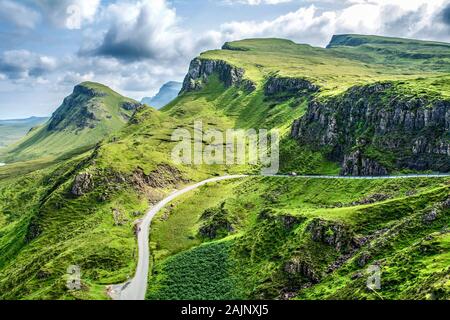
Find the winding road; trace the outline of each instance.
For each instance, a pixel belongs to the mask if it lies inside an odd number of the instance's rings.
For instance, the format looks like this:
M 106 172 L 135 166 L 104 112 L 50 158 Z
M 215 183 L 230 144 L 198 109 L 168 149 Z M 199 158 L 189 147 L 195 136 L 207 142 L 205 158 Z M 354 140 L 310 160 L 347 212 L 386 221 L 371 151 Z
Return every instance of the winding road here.
M 144 300 L 147 289 L 149 265 L 149 237 L 151 221 L 157 213 L 173 200 L 184 194 L 210 183 L 226 180 L 237 179 L 248 177 L 248 175 L 232 175 L 209 179 L 187 187 L 173 193 L 164 199 L 149 210 L 142 221 L 138 235 L 138 243 L 139 251 L 138 264 L 134 278 L 124 284 L 114 285 L 109 288 L 109 295 L 115 300 Z M 450 177 L 450 174 L 431 174 L 429 175 L 405 175 L 393 176 L 371 177 L 354 177 L 332 176 L 300 176 L 278 175 L 271 175 L 271 177 L 329 179 L 363 179 L 367 180 L 380 179 L 402 179 L 422 177 L 428 177 L 432 178 L 443 177 Z
M 154 217 L 159 211 L 176 198 L 186 193 L 209 183 L 233 179 L 237 179 L 247 177 L 244 175 L 235 175 L 233 176 L 226 176 L 209 179 L 187 187 L 181 190 L 174 192 L 149 210 L 140 225 L 140 231 L 138 234 L 139 257 L 135 277 L 126 283 L 122 285 L 113 286 L 111 295 L 114 299 L 121 300 L 144 300 L 146 294 L 148 278 L 149 260 L 149 234 L 151 222 Z

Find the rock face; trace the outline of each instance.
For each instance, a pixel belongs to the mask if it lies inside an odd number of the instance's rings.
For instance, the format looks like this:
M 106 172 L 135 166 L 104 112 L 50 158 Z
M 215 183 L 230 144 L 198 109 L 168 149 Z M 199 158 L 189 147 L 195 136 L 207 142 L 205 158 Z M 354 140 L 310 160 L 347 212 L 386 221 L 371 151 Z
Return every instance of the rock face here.
M 304 276 L 305 277 L 310 281 L 313 283 L 319 283 L 321 280 L 321 276 L 307 261 L 303 261 L 300 257 L 294 257 L 284 265 L 284 270 L 288 275 L 295 276 L 299 274 Z
M 78 96 L 78 95 L 82 95 L 86 96 L 90 98 L 106 96 L 105 95 L 104 93 L 88 87 L 83 85 L 78 85 L 76 86 L 75 86 L 73 91 L 73 95 Z
M 71 193 L 76 196 L 81 196 L 89 191 L 93 186 L 93 178 L 91 174 L 87 173 L 82 173 L 78 175 L 77 175 L 72 186 Z
M 388 175 L 388 170 L 375 161 L 364 156 L 359 150 L 358 150 L 348 155 L 345 155 L 343 161 L 341 174 L 345 176 L 379 176 Z
M 324 150 L 330 159 L 342 163 L 342 175 L 384 175 L 395 169 L 429 170 L 443 172 L 448 172 L 450 168 L 450 101 L 437 99 L 429 100 L 422 97 L 400 94 L 395 89 L 395 83 L 377 83 L 370 85 L 351 88 L 345 93 L 322 102 L 316 100 L 311 102 L 304 117 L 294 122 L 292 129 L 292 136 L 302 144 L 308 145 L 315 149 Z
M 139 168 L 136 169 L 131 178 L 131 183 L 138 189 L 143 190 L 147 187 L 156 188 L 165 188 L 171 186 L 175 186 L 180 183 L 184 183 L 189 182 L 183 176 L 182 172 L 176 168 L 166 164 L 159 164 L 156 169 L 148 174 L 145 174 L 143 170 Z
M 224 207 L 226 203 L 222 203 L 220 207 L 214 208 L 210 208 L 204 211 L 201 217 L 202 224 L 199 229 L 199 234 L 202 238 L 215 239 L 219 237 L 223 237 L 234 231 L 234 230 L 229 211 Z
M 140 103 L 136 102 L 125 102 L 122 104 L 122 108 L 128 111 L 134 111 L 138 109 L 142 106 Z
M 216 73 L 221 81 L 223 82 L 226 87 L 236 86 L 240 86 L 249 91 L 255 90 L 255 85 L 250 80 L 244 79 L 244 69 L 236 67 L 222 60 L 209 60 L 196 58 L 191 62 L 189 71 L 184 80 L 181 92 L 187 92 L 199 90 L 204 86 L 210 76 Z
M 295 95 L 301 92 L 317 92 L 319 89 L 319 87 L 311 82 L 305 79 L 301 78 L 277 77 L 269 77 L 266 83 L 265 88 L 265 96 L 272 96 L 280 94 L 287 95 Z
M 333 247 L 338 251 L 343 252 L 347 252 L 352 246 L 353 242 L 353 233 L 345 225 L 338 223 L 334 221 L 328 221 L 320 219 L 314 219 L 307 227 L 307 231 L 311 232 L 311 239 L 316 242 L 320 242 L 329 245 Z
M 99 120 L 96 115 L 95 109 L 97 109 L 95 102 L 80 103 L 81 99 L 80 97 L 74 93 L 70 96 L 64 99 L 63 105 L 53 114 L 50 122 L 47 128 L 48 131 L 61 131 L 67 128 L 68 122 L 68 117 L 71 120 L 70 125 L 78 129 L 82 129 L 94 126 Z M 76 117 L 71 115 L 76 113 Z

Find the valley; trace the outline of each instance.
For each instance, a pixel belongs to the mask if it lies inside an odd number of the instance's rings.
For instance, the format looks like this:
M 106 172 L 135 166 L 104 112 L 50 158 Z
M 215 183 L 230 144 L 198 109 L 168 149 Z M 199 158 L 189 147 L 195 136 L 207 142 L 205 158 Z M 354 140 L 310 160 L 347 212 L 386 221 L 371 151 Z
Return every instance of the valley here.
M 7 120 L 0 120 L 0 136 L 2 137 L 0 141 L 0 148 L 4 148 L 13 143 L 16 142 L 26 135 L 29 131 L 38 126 L 42 124 L 48 120 L 48 118 L 42 117 L 32 117 L 27 119 Z
M 225 43 L 221 50 L 208 51 L 193 59 L 179 95 L 170 103 L 158 110 L 129 99 L 100 84 L 87 82 L 77 85 L 49 120 L 0 152 L 0 162 L 8 164 L 0 168 L 0 299 L 109 299 L 108 286 L 127 284 L 123 298 L 218 300 L 223 299 L 344 299 L 450 299 L 449 241 L 450 213 L 449 195 L 450 135 L 450 44 L 415 40 L 356 35 L 334 36 L 327 48 L 318 48 L 281 39 L 251 39 Z M 195 121 L 203 121 L 203 130 L 266 129 L 280 132 L 280 170 L 277 176 L 259 176 L 260 165 L 185 164 L 174 161 L 170 154 L 176 143 L 171 138 L 175 129 L 184 129 L 193 134 Z M 368 266 L 381 267 L 381 289 L 375 292 L 366 288 Z M 76 265 L 82 270 L 81 290 L 69 290 L 67 268 Z

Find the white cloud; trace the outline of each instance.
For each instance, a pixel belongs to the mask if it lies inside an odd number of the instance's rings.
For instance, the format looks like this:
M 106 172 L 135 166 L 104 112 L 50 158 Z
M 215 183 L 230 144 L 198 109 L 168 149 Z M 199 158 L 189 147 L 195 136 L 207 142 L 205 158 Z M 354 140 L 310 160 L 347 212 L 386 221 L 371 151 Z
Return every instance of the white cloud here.
M 103 19 L 107 22 L 108 28 L 104 35 L 99 43 L 90 44 L 82 49 L 82 52 L 97 55 L 115 57 L 124 60 L 130 61 L 146 59 L 159 60 L 172 60 L 192 49 L 190 38 L 191 34 L 179 27 L 176 13 L 174 9 L 169 6 L 165 0 L 145 0 L 132 3 L 127 1 L 111 4 L 106 8 Z
M 93 21 L 100 7 L 101 1 L 102 0 L 34 0 L 51 22 L 58 27 L 70 29 L 80 29 L 85 24 Z
M 0 57 L 0 72 L 6 77 L 14 81 L 29 80 L 32 78 L 39 82 L 46 81 L 43 77 L 57 68 L 57 62 L 54 58 L 30 52 L 26 50 L 10 50 L 2 53 Z
M 260 21 L 249 21 L 229 22 L 222 25 L 217 31 L 209 32 L 209 36 L 214 35 L 215 41 L 227 41 L 253 37 L 275 37 L 288 38 L 298 42 L 321 46 L 325 46 L 333 34 L 345 33 L 372 34 L 416 38 L 424 38 L 432 40 L 450 41 L 450 32 L 442 19 L 437 19 L 446 4 L 450 1 L 438 0 L 433 1 L 417 0 L 406 1 L 400 0 L 348 0 L 346 6 L 338 10 L 320 10 L 314 5 L 310 5 L 278 17 L 272 20 Z
M 1 20 L 10 22 L 19 27 L 24 28 L 34 28 L 40 19 L 40 14 L 34 10 L 26 6 L 15 1 L 7 0 L 0 0 L 0 16 Z
M 260 5 L 264 4 L 273 5 L 284 3 L 292 2 L 292 0 L 225 0 L 225 3 L 231 5 L 236 4 L 255 5 Z
M 331 10 L 320 9 L 314 5 L 305 6 L 271 20 L 261 21 L 232 21 L 198 34 L 182 27 L 175 11 L 165 0 L 142 0 L 137 2 L 121 1 L 109 5 L 102 11 L 101 20 L 106 27 L 105 31 L 92 37 L 95 31 L 90 29 L 86 31 L 87 35 L 85 46 L 81 49 L 82 56 L 76 64 L 80 75 L 67 77 L 61 83 L 67 84 L 87 77 L 94 81 L 104 82 L 114 88 L 120 89 L 135 97 L 147 91 L 155 91 L 160 85 L 169 80 L 181 80 L 186 72 L 189 61 L 204 50 L 217 48 L 227 41 L 258 37 L 273 37 L 288 38 L 300 43 L 325 46 L 333 34 L 350 33 L 381 34 L 408 37 L 449 38 L 444 32 L 429 33 L 430 25 L 436 30 L 443 28 L 435 19 L 438 12 L 442 9 L 444 1 L 438 0 L 432 4 L 419 0 L 412 0 L 411 5 L 407 5 L 404 1 L 364 0 L 347 0 L 342 8 Z M 263 1 L 245 1 L 249 4 L 261 4 Z

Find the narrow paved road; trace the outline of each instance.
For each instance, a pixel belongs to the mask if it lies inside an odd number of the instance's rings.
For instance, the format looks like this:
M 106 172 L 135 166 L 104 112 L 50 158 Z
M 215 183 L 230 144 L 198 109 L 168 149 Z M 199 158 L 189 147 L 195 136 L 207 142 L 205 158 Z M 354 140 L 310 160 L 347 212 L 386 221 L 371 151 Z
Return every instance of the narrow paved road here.
M 173 193 L 153 207 L 145 216 L 140 226 L 140 231 L 138 235 L 138 240 L 139 254 L 138 263 L 135 275 L 133 279 L 123 285 L 114 286 L 112 296 L 119 300 L 144 300 L 146 294 L 148 278 L 149 260 L 149 231 L 152 220 L 157 213 L 170 202 L 184 194 L 200 187 L 206 184 L 225 180 L 236 179 L 246 177 L 245 175 L 234 175 L 214 178 L 206 180 Z
M 209 183 L 240 178 L 249 177 L 246 175 L 234 175 L 232 176 L 226 176 L 209 179 L 175 192 L 170 195 L 152 208 L 145 216 L 140 226 L 140 231 L 138 235 L 138 241 L 139 253 L 137 269 L 134 278 L 124 284 L 112 286 L 110 294 L 113 299 L 120 300 L 144 300 L 146 293 L 148 280 L 149 262 L 149 235 L 151 222 L 154 217 L 159 211 L 176 198 L 186 193 Z M 402 179 L 422 177 L 450 177 L 448 174 L 432 174 L 428 175 L 403 175 L 395 176 L 373 177 L 354 177 L 332 176 L 301 176 L 273 175 L 272 177 L 307 178 L 324 179 L 363 179 L 367 180 L 378 179 Z

